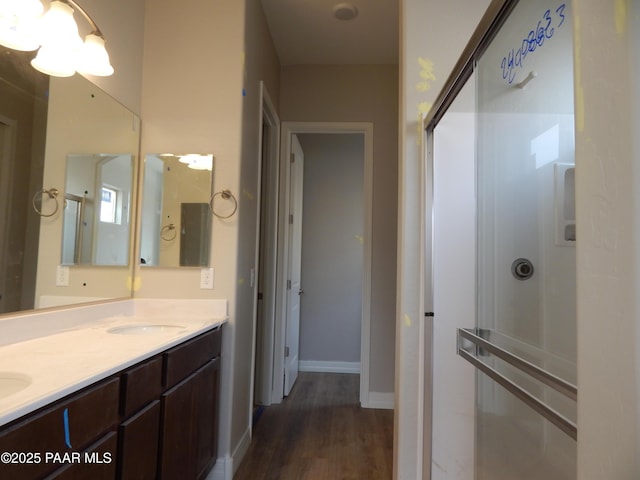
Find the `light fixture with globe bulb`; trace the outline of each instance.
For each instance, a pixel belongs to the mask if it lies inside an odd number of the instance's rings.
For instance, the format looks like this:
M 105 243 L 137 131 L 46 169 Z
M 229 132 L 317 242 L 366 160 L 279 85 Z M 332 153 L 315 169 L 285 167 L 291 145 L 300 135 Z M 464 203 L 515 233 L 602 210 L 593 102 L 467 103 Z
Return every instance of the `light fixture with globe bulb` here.
M 41 0 L 0 0 L 0 44 L 11 49 L 25 51 L 39 50 L 36 56 L 31 62 L 32 66 L 43 73 L 54 76 L 72 76 L 76 71 L 82 74 L 98 76 L 108 76 L 113 74 L 114 70 L 110 63 L 103 34 L 90 16 L 73 0 L 52 0 L 46 13 Z M 79 35 L 78 26 L 74 18 L 74 11 L 80 12 L 92 29 L 83 42 Z

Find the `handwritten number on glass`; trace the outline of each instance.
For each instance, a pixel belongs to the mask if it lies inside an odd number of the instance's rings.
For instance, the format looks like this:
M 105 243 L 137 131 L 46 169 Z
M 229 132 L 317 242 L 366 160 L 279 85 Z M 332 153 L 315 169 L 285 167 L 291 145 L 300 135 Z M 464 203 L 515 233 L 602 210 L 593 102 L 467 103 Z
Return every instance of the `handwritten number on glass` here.
M 554 35 L 556 29 L 563 25 L 565 18 L 565 5 L 564 3 L 554 10 L 556 15 L 553 16 L 550 9 L 546 10 L 541 19 L 537 24 L 535 29 L 530 31 L 523 41 L 519 49 L 511 49 L 506 56 L 502 58 L 501 65 L 503 79 L 507 80 L 508 84 L 512 84 L 516 76 L 516 68 L 522 68 L 526 57 L 529 53 L 533 53 L 538 47 L 542 47 L 546 39 L 551 39 Z M 554 20 L 559 22 L 553 27 Z

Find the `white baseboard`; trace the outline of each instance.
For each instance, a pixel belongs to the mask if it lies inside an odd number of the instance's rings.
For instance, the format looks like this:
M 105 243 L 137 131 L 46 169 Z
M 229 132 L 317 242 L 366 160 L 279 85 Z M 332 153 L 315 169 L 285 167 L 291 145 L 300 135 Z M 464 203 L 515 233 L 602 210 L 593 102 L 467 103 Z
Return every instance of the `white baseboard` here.
M 246 454 L 250 446 L 251 442 L 251 432 L 250 428 L 247 428 L 244 433 L 242 437 L 238 443 L 232 454 L 232 461 L 233 465 L 231 477 L 225 480 L 232 480 L 233 475 L 235 474 Z
M 365 408 L 382 409 L 394 409 L 395 397 L 394 392 L 369 392 L 368 399 L 366 403 L 361 406 Z
M 231 456 L 222 457 L 217 459 L 215 466 L 207 476 L 205 480 L 232 480 L 237 469 L 240 465 L 249 448 L 251 440 L 250 430 L 247 429 L 238 443 Z
M 299 361 L 299 371 L 306 372 L 338 373 L 353 373 L 360 374 L 360 362 L 347 362 L 325 361 L 315 361 L 312 360 L 308 361 Z

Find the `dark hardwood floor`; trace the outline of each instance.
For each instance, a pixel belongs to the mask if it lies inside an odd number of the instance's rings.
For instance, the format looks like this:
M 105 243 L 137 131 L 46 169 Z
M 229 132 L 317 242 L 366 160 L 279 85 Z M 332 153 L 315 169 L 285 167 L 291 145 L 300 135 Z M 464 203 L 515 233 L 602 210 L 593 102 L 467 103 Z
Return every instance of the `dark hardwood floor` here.
M 340 480 L 388 480 L 392 478 L 393 436 L 393 410 L 360 409 L 358 396 L 359 380 L 358 375 L 301 372 L 291 394 L 280 404 L 266 407 L 254 428 L 252 443 L 233 480 Z

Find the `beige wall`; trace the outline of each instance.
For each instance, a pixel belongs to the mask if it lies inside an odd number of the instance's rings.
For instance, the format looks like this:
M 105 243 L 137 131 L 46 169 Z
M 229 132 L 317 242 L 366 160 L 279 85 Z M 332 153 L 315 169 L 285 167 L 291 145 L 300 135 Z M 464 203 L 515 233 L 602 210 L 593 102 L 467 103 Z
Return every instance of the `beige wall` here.
M 319 122 L 372 122 L 374 138 L 373 165 L 372 287 L 371 324 L 370 390 L 374 392 L 394 392 L 394 330 L 396 258 L 397 177 L 398 65 L 364 65 L 359 66 L 295 66 L 283 67 L 281 72 L 280 107 L 280 121 Z
M 211 152 L 214 156 L 214 190 L 228 188 L 237 196 L 239 192 L 242 59 L 242 29 L 245 2 L 192 0 L 177 3 L 169 0 L 156 0 L 146 3 L 142 109 L 143 126 L 141 154 L 151 152 Z M 235 308 L 238 214 L 228 220 L 213 219 L 211 266 L 215 269 L 214 290 L 199 289 L 200 274 L 198 268 L 150 269 L 137 268 L 135 296 L 153 298 L 228 298 L 230 321 L 227 326 L 223 346 L 223 357 L 233 355 L 234 336 L 237 323 Z M 234 364 L 223 359 L 219 456 L 228 455 L 231 443 L 231 405 L 235 403 L 233 387 Z
M 254 343 L 254 304 L 256 297 L 255 288 L 250 285 L 251 269 L 257 268 L 256 253 L 257 230 L 258 172 L 260 153 L 259 135 L 260 127 L 260 80 L 264 81 L 271 98 L 276 103 L 279 89 L 279 71 L 277 55 L 268 31 L 259 0 L 246 0 L 246 12 L 244 30 L 244 61 L 243 80 L 240 86 L 243 93 L 242 102 L 242 143 L 239 166 L 239 190 L 237 194 L 239 203 L 238 236 L 236 259 L 236 273 L 230 280 L 236 285 L 235 308 L 236 339 L 233 365 L 234 371 L 234 382 L 233 415 L 231 435 L 231 454 L 235 451 L 233 468 L 237 468 L 248 445 L 253 407 L 251 374 L 253 366 L 252 352 Z
M 213 183 L 216 191 L 226 187 L 238 196 L 241 116 L 242 40 L 243 2 L 192 0 L 178 3 L 167 0 L 157 0 L 147 4 L 145 26 L 142 114 L 143 121 L 141 153 L 182 153 L 187 152 L 214 153 Z M 210 298 L 233 298 L 235 290 L 233 283 L 225 280 L 234 277 L 238 215 L 225 222 L 213 218 L 212 259 L 216 279 L 213 290 L 201 290 L 199 269 L 138 269 L 137 297 Z
M 255 268 L 258 177 L 259 82 L 264 79 L 273 99 L 279 90 L 277 59 L 263 18 L 259 0 L 236 1 L 232 0 L 190 0 L 178 3 L 168 0 L 148 1 L 146 13 L 142 110 L 143 122 L 142 152 L 212 152 L 214 156 L 214 191 L 229 189 L 238 200 L 238 212 L 228 220 L 213 218 L 211 264 L 215 271 L 214 290 L 199 289 L 200 269 L 138 269 L 139 285 L 135 297 L 224 298 L 229 299 L 229 316 L 223 352 L 222 394 L 220 455 L 236 455 L 236 468 L 248 443 L 252 405 L 251 388 L 254 289 L 250 284 L 250 271 Z

